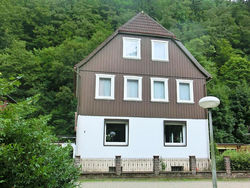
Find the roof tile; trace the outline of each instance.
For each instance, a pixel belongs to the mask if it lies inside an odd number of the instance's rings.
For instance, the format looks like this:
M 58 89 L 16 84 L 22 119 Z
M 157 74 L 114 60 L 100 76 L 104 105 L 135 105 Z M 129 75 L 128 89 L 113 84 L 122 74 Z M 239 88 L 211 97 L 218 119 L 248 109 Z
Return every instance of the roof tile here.
M 146 14 L 142 12 L 140 12 L 130 20 L 119 28 L 118 27 L 118 32 L 125 33 L 133 33 L 142 34 L 155 35 L 159 36 L 176 38 L 176 36 L 172 33 L 166 29 L 152 18 Z

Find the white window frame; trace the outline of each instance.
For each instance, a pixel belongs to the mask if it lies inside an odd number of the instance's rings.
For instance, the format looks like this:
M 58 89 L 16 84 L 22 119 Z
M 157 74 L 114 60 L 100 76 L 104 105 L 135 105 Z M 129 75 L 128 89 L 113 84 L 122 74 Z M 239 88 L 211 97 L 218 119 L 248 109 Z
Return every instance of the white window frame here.
M 176 79 L 177 87 L 177 103 L 194 103 L 194 99 L 193 86 L 193 80 L 186 80 L 180 79 Z M 182 100 L 180 99 L 180 95 L 179 84 L 181 83 L 185 83 L 189 84 L 190 91 L 189 89 L 190 95 L 190 100 Z
M 169 102 L 168 91 L 168 78 L 162 78 L 154 77 L 149 78 L 151 79 L 151 101 L 156 102 Z M 165 94 L 164 99 L 155 99 L 154 96 L 154 83 L 155 81 L 164 82 L 164 86 Z
M 139 38 L 133 38 L 127 37 L 123 37 L 123 58 L 130 59 L 141 59 L 141 39 Z M 138 48 L 137 56 L 126 56 L 126 40 L 131 40 L 129 41 L 133 40 L 131 41 L 137 41 L 137 50 Z
M 169 47 L 168 43 L 169 43 L 168 41 L 156 40 L 151 40 L 151 47 L 152 57 L 152 61 L 158 61 L 169 62 L 169 50 L 168 45 Z M 166 44 L 166 49 L 167 55 L 166 59 L 160 58 L 155 58 L 154 55 L 155 55 L 154 50 L 154 43 L 162 43 Z
M 142 101 L 142 77 L 134 76 L 124 76 L 124 100 L 129 101 Z M 138 82 L 138 97 L 136 98 L 128 97 L 127 94 L 127 80 L 137 80 Z
M 108 120 L 104 122 L 104 146 L 128 146 L 128 138 L 129 140 L 128 132 L 129 134 L 128 130 L 129 131 L 128 125 L 129 127 L 129 122 L 124 120 L 125 121 L 121 120 L 114 121 L 112 120 Z M 105 125 L 110 123 L 111 124 L 115 124 L 115 123 L 119 124 L 120 123 L 125 124 L 125 142 L 107 142 L 106 139 L 106 128 L 108 127 Z
M 95 95 L 95 99 L 103 99 L 108 100 L 112 100 L 116 99 L 114 97 L 115 93 L 114 89 L 115 85 L 114 87 L 115 83 L 115 75 L 101 74 L 96 74 L 96 80 Z M 99 84 L 100 78 L 107 78 L 111 79 L 111 96 L 100 96 L 99 93 Z
M 177 122 L 164 122 L 164 146 L 187 146 L 187 123 L 181 122 L 175 121 Z M 183 143 L 182 143 L 166 142 L 165 127 L 169 125 L 167 124 L 171 125 L 175 125 L 180 126 L 180 125 L 182 126 L 183 138 Z M 173 141 L 173 136 L 172 139 Z

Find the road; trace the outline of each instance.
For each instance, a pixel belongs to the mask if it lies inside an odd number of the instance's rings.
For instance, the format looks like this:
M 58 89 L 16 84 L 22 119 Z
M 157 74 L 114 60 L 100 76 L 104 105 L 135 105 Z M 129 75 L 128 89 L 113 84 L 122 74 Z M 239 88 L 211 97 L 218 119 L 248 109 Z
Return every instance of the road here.
M 207 181 L 172 181 L 166 182 L 162 181 L 156 182 L 152 182 L 144 181 L 146 182 L 141 181 L 135 182 L 137 181 L 117 181 L 91 182 L 83 182 L 81 186 L 81 188 L 204 188 L 209 187 L 207 188 L 212 188 L 212 183 L 213 182 L 205 180 Z M 219 181 L 218 184 L 218 188 L 250 188 L 250 180 L 248 181 Z

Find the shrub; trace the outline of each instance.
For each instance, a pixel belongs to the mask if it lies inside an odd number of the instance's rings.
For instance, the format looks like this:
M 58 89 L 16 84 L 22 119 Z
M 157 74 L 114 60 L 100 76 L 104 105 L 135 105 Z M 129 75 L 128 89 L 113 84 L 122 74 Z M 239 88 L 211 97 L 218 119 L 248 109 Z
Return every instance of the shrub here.
M 76 187 L 76 183 L 79 174 L 79 170 L 74 165 L 72 157 L 70 157 L 70 147 L 63 148 L 53 144 L 57 139 L 53 136 L 49 127 L 47 126 L 48 116 L 32 117 L 32 113 L 37 109 L 32 105 L 33 101 L 31 98 L 27 100 L 13 105 L 9 105 L 4 111 L 0 111 L 0 170 L 0 187 L 47 187 L 51 188 L 66 187 Z
M 231 161 L 231 169 L 234 170 L 250 170 L 250 152 L 246 151 L 242 151 L 238 152 L 233 150 L 232 151 L 228 150 L 229 151 L 226 151 L 222 154 L 218 156 L 217 157 L 217 169 L 220 170 L 225 170 L 223 158 L 225 156 L 229 156 Z

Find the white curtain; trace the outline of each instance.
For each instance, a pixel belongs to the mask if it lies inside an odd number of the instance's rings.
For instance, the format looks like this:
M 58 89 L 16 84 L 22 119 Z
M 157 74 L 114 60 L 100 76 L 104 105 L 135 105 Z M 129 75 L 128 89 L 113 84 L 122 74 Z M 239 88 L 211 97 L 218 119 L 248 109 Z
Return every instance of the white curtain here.
M 154 81 L 154 98 L 157 99 L 164 99 L 165 97 L 165 91 L 164 82 L 158 81 Z
M 167 58 L 166 43 L 156 42 L 153 43 L 154 51 L 154 58 L 157 59 L 161 59 L 166 60 Z
M 137 49 L 138 51 L 137 47 L 138 41 L 132 40 L 126 40 L 125 46 L 126 50 L 126 56 L 133 57 L 137 57 L 137 52 L 138 54 Z
M 100 78 L 99 83 L 99 96 L 111 96 L 111 79 L 109 78 Z
M 179 86 L 180 100 L 190 100 L 190 85 L 187 83 L 180 83 Z
M 132 98 L 138 98 L 138 80 L 127 80 L 127 97 Z

